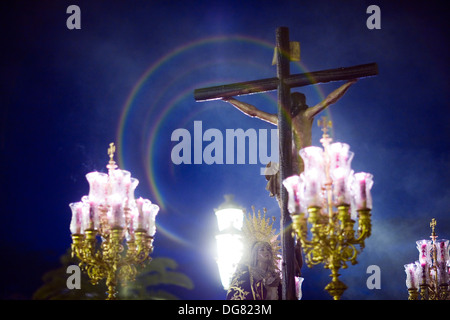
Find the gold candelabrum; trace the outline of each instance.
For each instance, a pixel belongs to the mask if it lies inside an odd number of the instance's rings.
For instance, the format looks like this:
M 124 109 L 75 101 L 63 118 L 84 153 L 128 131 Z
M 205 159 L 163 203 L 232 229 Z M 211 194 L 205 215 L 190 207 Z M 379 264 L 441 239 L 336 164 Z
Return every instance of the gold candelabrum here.
M 80 266 L 89 276 L 93 284 L 98 284 L 100 280 L 105 279 L 108 290 L 107 300 L 113 300 L 117 298 L 117 287 L 118 283 L 125 284 L 129 281 L 134 281 L 140 267 L 151 260 L 150 255 L 153 250 L 153 239 L 156 231 L 155 218 L 159 210 L 158 206 L 152 203 L 147 199 L 134 199 L 134 191 L 138 184 L 138 180 L 131 177 L 130 172 L 118 169 L 113 159 L 115 147 L 112 142 L 108 151 L 110 160 L 107 166 L 108 174 L 97 172 L 90 172 L 86 176 L 90 186 L 89 195 L 83 196 L 80 202 L 71 203 L 72 217 L 70 228 L 72 235 L 72 256 L 76 256 L 80 261 Z
M 432 229 L 431 240 L 420 240 L 416 242 L 419 253 L 419 260 L 414 263 L 404 265 L 407 277 L 406 284 L 409 295 L 408 300 L 438 300 L 450 300 L 450 293 L 449 289 L 450 283 L 450 275 L 449 240 L 443 239 L 437 240 L 437 236 L 435 232 L 436 220 L 433 218 L 430 224 Z
M 322 126 L 323 134 L 321 141 L 323 148 L 313 146 L 304 148 L 300 152 L 305 168 L 303 173 L 289 177 L 283 181 L 289 195 L 288 207 L 292 217 L 294 234 L 301 243 L 305 257 L 305 261 L 308 267 L 322 263 L 326 269 L 330 269 L 332 281 L 324 288 L 335 300 L 339 300 L 347 287 L 339 278 L 339 269 L 348 267 L 347 263 L 356 264 L 358 255 L 365 246 L 365 241 L 371 234 L 371 215 L 372 201 L 370 190 L 373 184 L 372 175 L 364 172 L 354 173 L 351 169 L 351 161 L 354 155 L 347 144 L 337 142 L 333 143 L 327 132 L 332 125 L 331 121 L 323 117 L 318 124 Z

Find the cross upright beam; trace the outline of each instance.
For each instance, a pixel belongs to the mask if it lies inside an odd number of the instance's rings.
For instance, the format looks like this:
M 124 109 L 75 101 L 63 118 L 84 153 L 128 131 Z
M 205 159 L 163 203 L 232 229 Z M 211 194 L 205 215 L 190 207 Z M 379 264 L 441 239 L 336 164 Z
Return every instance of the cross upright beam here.
M 290 61 L 289 52 L 290 48 L 289 35 L 289 30 L 285 27 L 279 27 L 276 31 L 276 42 L 277 70 L 278 84 L 277 88 L 278 104 L 278 121 L 279 143 L 279 158 L 280 164 L 279 168 L 280 182 L 280 186 L 282 186 L 282 181 L 292 175 L 292 130 L 288 118 L 291 113 L 291 107 L 290 86 L 286 83 L 286 79 L 290 76 Z M 280 229 L 282 252 L 282 279 L 283 283 L 282 290 L 283 300 L 295 300 L 294 257 L 294 241 L 292 235 L 291 225 L 292 223 L 288 209 L 288 195 L 287 191 L 284 187 L 280 187 L 281 218 L 280 225 Z

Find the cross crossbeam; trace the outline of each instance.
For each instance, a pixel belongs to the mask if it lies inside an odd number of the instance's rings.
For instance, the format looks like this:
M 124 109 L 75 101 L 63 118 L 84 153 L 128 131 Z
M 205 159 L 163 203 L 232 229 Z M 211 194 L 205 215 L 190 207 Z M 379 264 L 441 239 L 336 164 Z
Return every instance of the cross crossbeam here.
M 378 74 L 378 67 L 376 63 L 370 63 L 361 65 L 331 69 L 306 73 L 290 75 L 284 79 L 286 85 L 292 88 L 306 86 L 314 84 L 322 83 L 355 79 L 365 77 L 374 76 Z M 194 97 L 197 102 L 216 100 L 236 96 L 252 94 L 277 90 L 279 79 L 275 77 L 270 78 L 224 85 L 203 88 L 194 90 Z

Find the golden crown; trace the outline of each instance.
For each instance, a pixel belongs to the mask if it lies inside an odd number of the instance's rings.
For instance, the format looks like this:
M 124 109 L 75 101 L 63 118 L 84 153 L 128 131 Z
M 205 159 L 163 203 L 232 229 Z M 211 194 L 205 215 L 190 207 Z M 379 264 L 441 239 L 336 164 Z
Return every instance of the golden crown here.
M 267 209 L 263 209 L 264 213 L 262 217 L 260 209 L 256 214 L 254 205 L 252 208 L 253 214 L 249 213 L 245 216 L 244 222 L 242 230 L 244 241 L 244 247 L 243 262 L 247 263 L 250 258 L 253 245 L 257 242 L 265 242 L 269 243 L 272 249 L 274 264 L 278 269 L 278 260 L 280 259 L 279 255 L 281 248 L 278 238 L 279 235 L 273 227 L 275 221 L 275 217 L 270 218 L 266 218 Z

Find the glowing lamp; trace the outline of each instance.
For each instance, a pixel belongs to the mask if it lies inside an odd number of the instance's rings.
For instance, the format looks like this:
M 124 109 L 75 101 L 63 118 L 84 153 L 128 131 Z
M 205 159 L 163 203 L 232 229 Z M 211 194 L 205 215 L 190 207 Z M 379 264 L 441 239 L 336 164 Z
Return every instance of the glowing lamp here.
M 108 151 L 110 160 L 107 166 L 109 173 L 91 172 L 85 175 L 90 187 L 88 196 L 83 196 L 80 202 L 71 203 L 72 219 L 70 225 L 70 230 L 72 234 L 72 253 L 81 261 L 80 266 L 90 276 L 92 284 L 97 284 L 100 280 L 105 279 L 108 289 L 108 299 L 116 299 L 117 291 L 116 287 L 119 282 L 125 283 L 134 280 L 140 268 L 150 260 L 150 254 L 153 249 L 153 239 L 156 231 L 155 220 L 159 207 L 146 199 L 135 199 L 134 192 L 138 184 L 138 180 L 132 177 L 129 171 L 118 169 L 113 159 L 115 147 L 112 142 Z
M 408 297 L 409 300 L 440 300 L 450 300 L 450 273 L 449 240 L 443 239 L 437 239 L 437 235 L 435 232 L 436 220 L 433 218 L 430 224 L 432 229 L 431 240 L 423 239 L 416 242 L 417 248 L 419 252 L 419 261 L 405 265 L 406 279 L 406 284 L 409 296 Z
M 337 142 L 333 143 L 327 132 L 331 125 L 331 121 L 324 119 L 318 122 L 324 133 L 321 141 L 323 148 L 312 146 L 301 149 L 299 153 L 304 163 L 304 171 L 299 176 L 295 175 L 283 180 L 283 184 L 288 192 L 288 208 L 293 222 L 292 226 L 296 236 L 301 242 L 308 267 L 321 263 L 331 271 L 332 280 L 325 288 L 335 300 L 339 299 L 347 287 L 339 278 L 339 269 L 347 267 L 347 263 L 356 264 L 356 258 L 364 247 L 365 239 L 371 235 L 371 218 L 372 198 L 370 192 L 373 182 L 373 175 L 363 172 L 354 174 L 350 166 L 354 155 L 348 144 Z M 354 228 L 357 223 L 357 229 Z
M 218 224 L 219 234 L 216 235 L 217 251 L 218 255 L 217 262 L 222 284 L 224 289 L 228 290 L 233 275 L 240 260 L 241 260 L 243 247 L 241 231 L 242 229 L 244 217 L 244 210 L 233 201 L 233 195 L 225 195 L 225 202 L 218 207 L 215 211 Z

